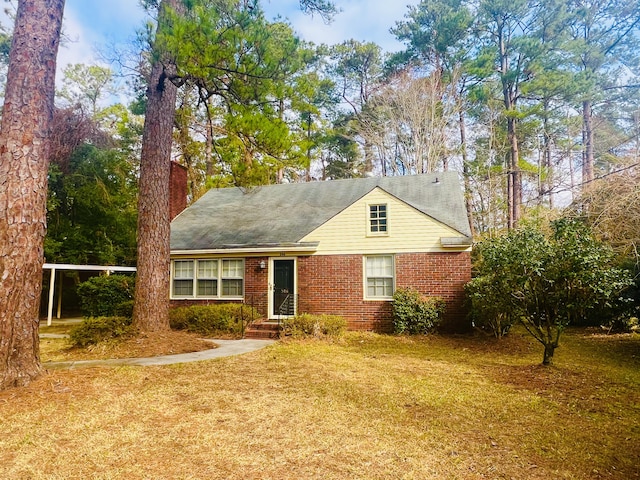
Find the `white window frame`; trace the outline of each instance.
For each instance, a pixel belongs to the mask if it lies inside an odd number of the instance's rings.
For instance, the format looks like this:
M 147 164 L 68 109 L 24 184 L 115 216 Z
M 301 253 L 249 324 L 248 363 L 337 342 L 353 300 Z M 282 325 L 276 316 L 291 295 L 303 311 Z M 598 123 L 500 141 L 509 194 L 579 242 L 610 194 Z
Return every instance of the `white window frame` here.
M 171 299 L 224 299 L 235 300 L 244 298 L 245 278 L 245 260 L 241 258 L 177 258 L 171 260 Z M 198 294 L 198 280 L 216 280 L 216 292 L 212 295 L 202 295 Z M 240 294 L 228 295 L 223 295 L 223 282 L 226 280 L 241 281 L 241 290 Z M 183 295 L 175 294 L 175 280 L 183 281 L 188 280 L 192 281 L 191 295 Z M 191 277 L 179 276 L 176 275 L 176 264 L 181 262 L 191 262 L 191 269 L 186 269 L 187 273 L 191 270 Z M 216 262 L 215 270 L 203 277 L 199 262 Z M 224 266 L 230 262 L 239 262 L 239 267 L 234 268 L 235 275 L 222 275 L 225 270 Z M 215 276 L 210 275 L 213 273 Z
M 367 236 L 389 236 L 389 204 L 385 203 L 367 203 Z M 379 211 L 380 207 L 384 207 L 384 231 L 379 230 L 379 220 L 380 222 Z M 376 213 L 376 217 L 372 216 L 372 207 L 377 209 Z M 374 230 L 374 223 L 376 224 L 377 230 Z
M 194 298 L 194 267 L 195 269 L 194 261 L 190 259 L 186 260 L 181 259 L 179 260 L 175 260 L 171 262 L 171 295 L 174 296 L 175 282 L 178 281 L 184 282 L 189 281 L 191 282 L 191 294 L 181 294 L 174 297 L 179 298 Z M 185 266 L 180 268 L 178 273 L 176 268 L 178 263 Z M 185 267 L 190 264 L 190 268 Z
M 396 272 L 395 271 L 395 257 L 391 254 L 378 254 L 374 255 L 367 255 L 363 257 L 363 276 L 364 298 L 366 300 L 392 300 L 395 289 Z M 391 290 L 389 295 L 371 295 L 369 292 L 369 279 L 374 280 L 374 279 L 391 280 L 390 290 Z M 373 259 L 390 259 L 390 273 L 378 272 L 370 272 L 369 265 L 369 260 L 373 261 Z
M 244 291 L 244 261 L 241 259 L 224 259 L 220 262 L 219 273 L 219 294 L 221 298 L 242 298 Z M 241 281 L 240 295 L 224 295 L 225 286 L 225 282 L 235 282 L 239 280 Z M 239 268 L 235 267 L 234 266 L 233 271 L 227 269 L 227 273 L 225 273 L 225 262 L 232 262 L 239 264 Z
M 195 275 L 194 288 L 194 293 L 197 298 L 209 298 L 218 296 L 220 279 L 219 277 L 220 265 L 220 259 L 196 259 L 194 262 L 194 271 Z M 199 294 L 200 286 L 200 281 L 215 281 L 216 283 L 215 293 L 211 295 Z M 201 273 L 201 263 L 205 262 L 215 262 L 216 265 L 212 275 L 208 275 Z

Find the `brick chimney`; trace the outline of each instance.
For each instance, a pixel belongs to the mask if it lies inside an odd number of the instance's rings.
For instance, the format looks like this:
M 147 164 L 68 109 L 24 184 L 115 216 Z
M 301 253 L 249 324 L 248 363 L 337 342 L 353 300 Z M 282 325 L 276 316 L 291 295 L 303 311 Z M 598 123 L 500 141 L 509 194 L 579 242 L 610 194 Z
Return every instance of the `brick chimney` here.
M 172 160 L 170 168 L 170 220 L 172 220 L 187 207 L 187 168 L 173 161 Z

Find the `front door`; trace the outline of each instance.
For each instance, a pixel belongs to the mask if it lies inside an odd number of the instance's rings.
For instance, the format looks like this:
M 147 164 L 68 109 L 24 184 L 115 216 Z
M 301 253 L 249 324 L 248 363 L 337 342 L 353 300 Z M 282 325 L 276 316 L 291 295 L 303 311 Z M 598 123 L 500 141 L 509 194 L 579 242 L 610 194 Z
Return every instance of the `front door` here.
M 295 295 L 295 260 L 291 259 L 273 259 L 273 277 L 274 283 L 272 309 L 273 307 L 272 316 L 286 316 L 295 315 L 295 306 L 296 302 Z

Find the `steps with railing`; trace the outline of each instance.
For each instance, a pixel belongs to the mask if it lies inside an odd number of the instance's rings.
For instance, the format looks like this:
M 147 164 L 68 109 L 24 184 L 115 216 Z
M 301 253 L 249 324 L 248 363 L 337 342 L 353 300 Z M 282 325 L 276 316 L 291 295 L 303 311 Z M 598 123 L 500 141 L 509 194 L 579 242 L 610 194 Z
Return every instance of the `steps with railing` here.
M 281 302 L 276 309 L 279 318 L 270 320 L 266 319 L 251 320 L 244 330 L 244 338 L 263 339 L 276 339 L 280 337 L 281 325 L 281 321 L 282 317 L 287 317 L 295 314 L 298 302 L 298 294 L 288 294 L 283 298 L 278 299 Z M 255 297 L 251 297 L 250 304 L 254 306 Z

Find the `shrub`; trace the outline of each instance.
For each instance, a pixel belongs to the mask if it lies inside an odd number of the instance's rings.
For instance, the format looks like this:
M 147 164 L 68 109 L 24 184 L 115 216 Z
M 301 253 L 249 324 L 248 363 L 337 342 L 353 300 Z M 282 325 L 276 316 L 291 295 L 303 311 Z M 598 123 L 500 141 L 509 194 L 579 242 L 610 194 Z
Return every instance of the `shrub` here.
M 419 334 L 426 334 L 435 330 L 441 321 L 441 317 L 444 311 L 445 305 L 444 300 L 438 297 L 426 297 L 416 290 L 411 288 L 397 289 L 394 294 L 392 304 L 394 333 Z
M 172 308 L 169 313 L 171 329 L 185 330 L 207 336 L 231 334 L 237 336 L 241 335 L 244 328 L 250 318 L 255 318 L 259 314 L 251 307 L 246 305 L 235 303 L 228 304 L 200 305 Z
M 610 321 L 606 327 L 609 333 L 627 333 L 640 332 L 640 320 L 636 317 L 631 317 L 626 316 L 622 317 L 618 317 Z
M 132 301 L 133 299 L 135 284 L 134 277 L 123 275 L 110 275 L 94 277 L 78 285 L 77 292 L 80 297 L 83 316 L 90 317 L 117 316 L 121 304 Z
M 560 219 L 551 223 L 548 230 L 527 227 L 511 231 L 503 236 L 485 240 L 477 246 L 474 265 L 475 277 L 466 287 L 471 299 L 474 313 L 478 318 L 491 319 L 500 314 L 511 322 L 516 319 L 523 323 L 529 333 L 544 346 L 543 364 L 551 363 L 555 350 L 559 345 L 560 336 L 567 325 L 574 324 L 596 312 L 609 316 L 616 311 L 624 311 L 624 305 L 628 304 L 625 291 L 632 283 L 631 273 L 616 265 L 614 252 L 606 245 L 597 240 L 587 225 L 575 219 Z
M 101 342 L 112 339 L 129 337 L 135 335 L 135 331 L 130 317 L 91 317 L 85 319 L 78 325 L 73 327 L 69 332 L 70 342 L 73 346 L 83 348 L 91 345 L 95 345 Z
M 507 334 L 518 319 L 513 310 L 508 310 L 503 308 L 505 291 L 505 285 L 502 284 L 502 279 L 489 279 L 484 276 L 478 276 L 465 285 L 465 290 L 470 306 L 472 325 L 482 331 L 489 332 L 497 338 L 501 338 Z
M 282 334 L 298 338 L 307 337 L 314 337 L 318 338 L 329 337 L 339 337 L 343 335 L 347 326 L 347 322 L 343 317 L 335 315 L 323 315 L 299 314 L 294 317 L 286 318 L 282 321 Z
M 134 299 L 117 304 L 113 311 L 114 316 L 133 318 Z

